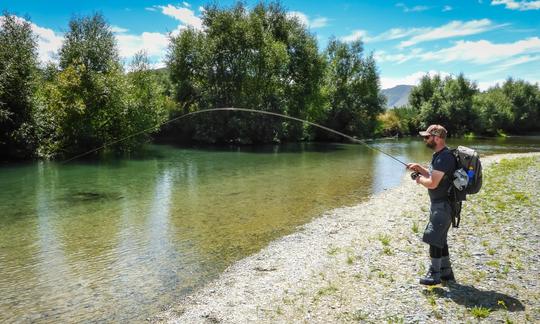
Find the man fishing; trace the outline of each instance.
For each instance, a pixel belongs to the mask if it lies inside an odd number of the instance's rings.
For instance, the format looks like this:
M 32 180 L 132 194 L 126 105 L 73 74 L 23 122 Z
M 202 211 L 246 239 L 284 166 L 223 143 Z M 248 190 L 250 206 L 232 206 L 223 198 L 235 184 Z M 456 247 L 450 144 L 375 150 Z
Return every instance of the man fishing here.
M 430 125 L 426 131 L 421 131 L 420 134 L 423 138 L 426 146 L 434 151 L 431 163 L 428 169 L 416 163 L 408 163 L 406 168 L 414 171 L 411 177 L 418 183 L 427 188 L 431 204 L 429 221 L 424 231 L 423 237 L 423 241 L 430 246 L 431 265 L 425 277 L 420 278 L 420 284 L 427 285 L 435 285 L 441 283 L 441 280 L 455 280 L 451 266 L 447 241 L 447 234 L 451 224 L 451 207 L 448 195 L 448 191 L 452 183 L 452 175 L 456 168 L 456 161 L 452 153 L 448 148 L 445 141 L 447 133 L 446 129 L 440 125 Z

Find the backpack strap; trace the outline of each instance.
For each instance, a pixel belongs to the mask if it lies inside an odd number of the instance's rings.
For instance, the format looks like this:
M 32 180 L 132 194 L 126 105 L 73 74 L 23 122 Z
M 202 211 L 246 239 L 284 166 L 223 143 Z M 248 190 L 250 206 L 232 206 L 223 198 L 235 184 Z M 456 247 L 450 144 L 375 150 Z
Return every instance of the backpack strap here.
M 458 198 L 458 193 L 456 188 L 452 186 L 449 191 L 449 201 L 451 208 L 451 215 L 452 227 L 457 228 L 459 227 L 461 215 L 462 200 Z

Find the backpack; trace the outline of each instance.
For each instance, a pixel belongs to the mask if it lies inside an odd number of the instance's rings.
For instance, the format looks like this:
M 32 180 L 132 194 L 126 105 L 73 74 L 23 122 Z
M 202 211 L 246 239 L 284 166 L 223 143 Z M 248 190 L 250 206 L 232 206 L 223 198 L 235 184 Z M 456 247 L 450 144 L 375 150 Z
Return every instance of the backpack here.
M 482 186 L 482 166 L 479 158 L 479 154 L 473 149 L 463 146 L 459 146 L 455 149 L 450 150 L 456 159 L 456 169 L 453 175 L 453 186 L 450 187 L 449 194 L 450 202 L 452 209 L 452 227 L 459 227 L 462 201 L 466 200 L 466 196 L 469 194 L 475 194 L 479 192 Z

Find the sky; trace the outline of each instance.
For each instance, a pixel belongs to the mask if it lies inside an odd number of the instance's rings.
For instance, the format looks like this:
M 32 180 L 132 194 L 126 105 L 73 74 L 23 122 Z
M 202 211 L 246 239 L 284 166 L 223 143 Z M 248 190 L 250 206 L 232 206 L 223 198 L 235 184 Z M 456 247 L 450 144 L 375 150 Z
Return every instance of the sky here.
M 282 4 L 290 15 L 298 18 L 310 31 L 318 41 L 319 50 L 323 51 L 332 36 L 347 43 L 359 39 L 363 42 L 366 55 L 374 54 L 380 74 L 381 86 L 384 90 L 400 84 L 415 85 L 424 74 L 458 75 L 462 73 L 484 90 L 510 77 L 540 84 L 540 0 L 405 1 L 355 1 L 335 0 L 331 1 L 281 0 Z M 0 9 L 30 21 L 34 32 L 38 35 L 39 57 L 42 62 L 58 59 L 56 54 L 61 46 L 70 19 L 101 12 L 111 26 L 116 37 L 121 57 L 126 64 L 137 51 L 145 50 L 155 67 L 163 67 L 167 50 L 169 33 L 175 35 L 188 26 L 203 30 L 201 19 L 205 4 L 214 3 L 226 8 L 232 6 L 236 1 L 189 1 L 177 2 L 154 0 L 78 1 L 0 0 Z M 244 1 L 248 7 L 253 7 L 258 1 Z

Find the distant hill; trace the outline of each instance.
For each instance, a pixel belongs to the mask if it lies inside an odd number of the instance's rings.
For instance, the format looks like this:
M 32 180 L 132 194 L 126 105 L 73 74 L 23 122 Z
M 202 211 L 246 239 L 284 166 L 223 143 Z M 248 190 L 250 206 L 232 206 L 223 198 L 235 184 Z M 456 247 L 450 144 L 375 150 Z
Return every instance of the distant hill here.
M 387 100 L 387 104 L 386 104 L 388 108 L 400 107 L 408 104 L 408 98 L 411 91 L 413 87 L 412 85 L 399 85 L 392 88 L 381 90 L 382 94 L 386 96 Z

